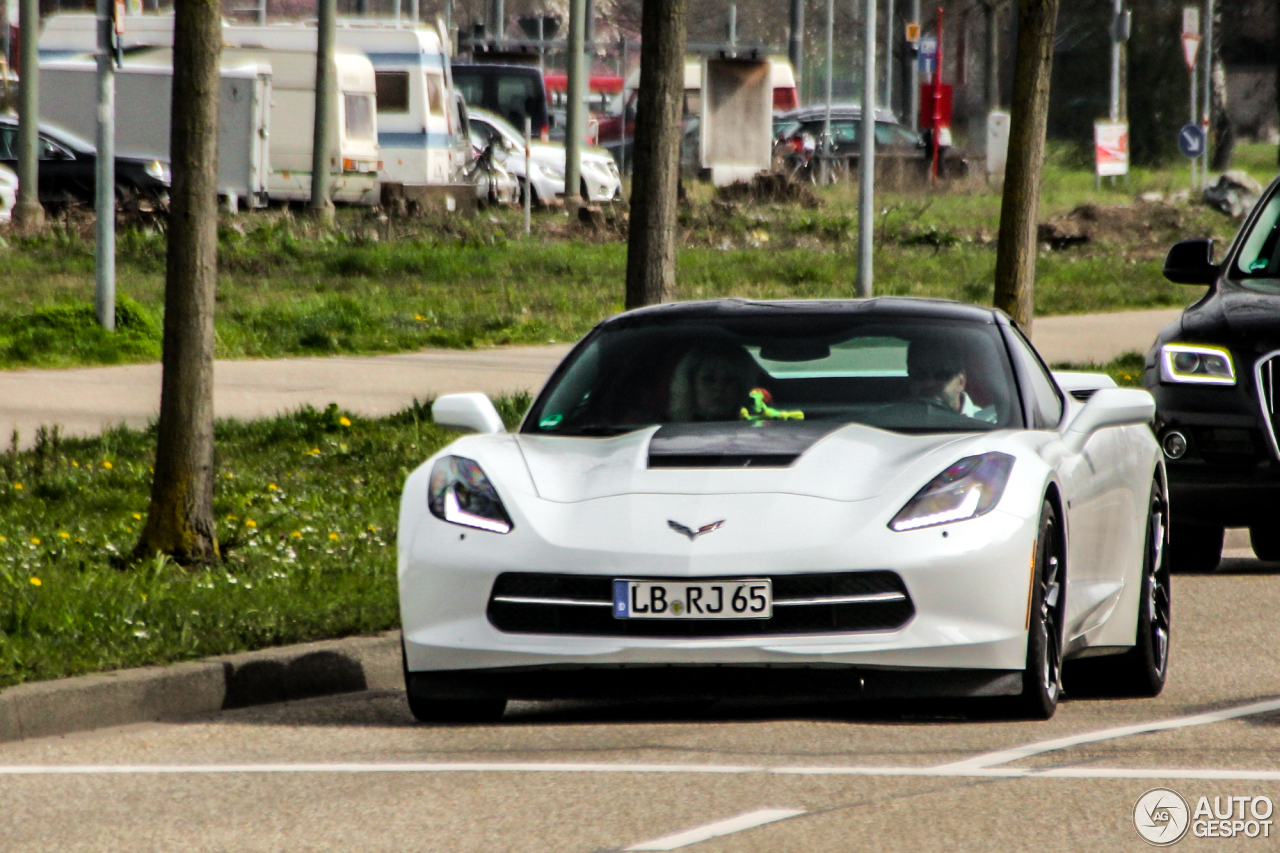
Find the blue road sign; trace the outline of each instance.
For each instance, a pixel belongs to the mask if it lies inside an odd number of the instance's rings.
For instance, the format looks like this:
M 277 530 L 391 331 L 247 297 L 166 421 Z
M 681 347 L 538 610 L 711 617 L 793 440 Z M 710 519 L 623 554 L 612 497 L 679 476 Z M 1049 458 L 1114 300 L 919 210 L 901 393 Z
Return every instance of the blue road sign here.
M 1180 130 L 1178 136 L 1178 147 L 1181 154 L 1188 159 L 1194 159 L 1204 154 L 1206 147 L 1206 137 L 1202 128 L 1195 124 L 1186 124 Z

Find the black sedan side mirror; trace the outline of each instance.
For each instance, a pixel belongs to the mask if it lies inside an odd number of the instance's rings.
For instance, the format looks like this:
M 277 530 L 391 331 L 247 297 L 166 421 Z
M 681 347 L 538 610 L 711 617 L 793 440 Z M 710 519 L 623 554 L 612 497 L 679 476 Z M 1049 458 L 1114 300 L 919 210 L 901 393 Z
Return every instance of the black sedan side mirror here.
M 1168 252 L 1163 269 L 1163 274 L 1171 282 L 1182 284 L 1211 285 L 1217 278 L 1220 272 L 1219 266 L 1213 263 L 1214 243 L 1213 239 L 1196 239 L 1178 242 Z

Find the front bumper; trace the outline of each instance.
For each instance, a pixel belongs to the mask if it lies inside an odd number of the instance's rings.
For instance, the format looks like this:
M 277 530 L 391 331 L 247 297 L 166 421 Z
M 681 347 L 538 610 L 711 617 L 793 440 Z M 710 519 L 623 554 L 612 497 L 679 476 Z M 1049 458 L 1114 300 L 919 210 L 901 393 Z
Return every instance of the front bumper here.
M 880 517 L 856 503 L 780 495 L 630 496 L 564 504 L 538 500 L 506 536 L 464 529 L 422 513 L 400 531 L 400 599 L 408 669 L 458 681 L 465 672 L 520 684 L 524 672 L 578 672 L 565 678 L 591 680 L 609 669 L 684 666 L 754 670 L 744 679 L 756 678 L 757 669 L 829 668 L 878 670 L 963 670 L 1020 671 L 1025 665 L 1030 559 L 1038 522 L 998 510 L 966 522 L 900 533 L 890 531 Z M 508 571 L 626 577 L 748 577 L 885 570 L 897 572 L 909 592 L 915 615 L 898 630 L 724 637 L 591 636 L 503 632 L 490 621 L 486 611 L 497 576 Z M 666 528 L 668 518 L 732 518 L 737 522 L 692 544 Z M 651 543 L 628 533 L 637 529 L 657 531 Z M 780 524 L 776 519 L 798 519 L 796 524 Z

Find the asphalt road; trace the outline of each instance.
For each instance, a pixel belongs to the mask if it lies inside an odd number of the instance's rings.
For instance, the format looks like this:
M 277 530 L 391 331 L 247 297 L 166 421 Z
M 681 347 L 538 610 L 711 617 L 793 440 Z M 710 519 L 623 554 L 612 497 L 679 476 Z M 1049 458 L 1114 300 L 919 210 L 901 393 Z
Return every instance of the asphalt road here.
M 722 703 L 708 707 L 595 703 L 518 703 L 498 725 L 426 726 L 413 723 L 399 691 L 375 691 L 241 710 L 183 724 L 149 724 L 0 746 L 0 849 L 7 851 L 512 851 L 580 853 L 634 849 L 689 849 L 698 853 L 887 850 L 1144 850 L 1133 824 L 1134 802 L 1151 787 L 1169 786 L 1196 808 L 1199 797 L 1266 796 L 1280 803 L 1280 594 L 1280 565 L 1258 563 L 1237 538 L 1219 574 L 1176 577 L 1172 673 L 1168 688 L 1157 700 L 1067 700 L 1051 722 L 1017 722 L 976 714 L 956 703 L 885 706 Z M 1277 832 L 1269 839 L 1183 838 L 1178 849 L 1275 849 Z

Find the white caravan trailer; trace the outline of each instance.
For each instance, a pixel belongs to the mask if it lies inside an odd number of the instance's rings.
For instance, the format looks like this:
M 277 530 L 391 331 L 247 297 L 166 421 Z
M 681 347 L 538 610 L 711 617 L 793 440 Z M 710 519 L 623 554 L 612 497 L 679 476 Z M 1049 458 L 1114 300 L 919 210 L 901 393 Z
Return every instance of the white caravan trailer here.
M 270 134 L 271 172 L 267 186 L 271 200 L 303 201 L 310 200 L 315 98 L 314 30 L 311 50 L 286 50 L 224 47 L 221 60 L 227 64 L 253 64 L 269 66 L 272 71 L 272 98 Z M 335 99 L 328 104 L 333 144 L 329 157 L 332 185 L 331 198 L 340 202 L 371 205 L 377 203 L 377 178 L 380 157 L 377 142 L 377 119 L 375 107 L 375 80 L 372 66 L 362 53 L 340 48 L 335 51 L 334 64 L 330 71 L 337 83 Z M 172 67 L 172 48 L 154 48 L 130 52 L 130 64 Z
M 269 139 L 271 91 L 271 67 L 253 64 L 221 69 L 218 150 L 218 193 L 236 206 L 241 199 L 252 208 L 267 204 L 270 168 Z M 116 106 L 115 138 L 118 150 L 169 162 L 170 158 L 170 120 L 172 68 L 136 65 L 126 58 L 125 64 L 115 72 Z M 40 113 L 42 120 L 66 129 L 86 139 L 94 139 L 96 130 L 98 86 L 96 62 L 83 58 L 41 63 Z
M 336 45 L 366 53 L 376 73 L 379 143 L 383 164 L 381 179 L 409 185 L 453 183 L 471 158 L 469 133 L 457 110 L 448 54 L 448 40 L 443 40 L 437 28 L 377 19 L 340 19 L 336 25 Z M 47 18 L 38 43 L 42 60 L 92 52 L 97 41 L 93 15 L 61 14 Z M 291 23 L 262 27 L 223 25 L 224 43 L 229 46 L 315 51 L 315 24 Z M 124 48 L 147 45 L 172 46 L 172 14 L 128 16 L 123 39 Z
M 470 157 L 468 130 L 462 127 L 456 108 L 447 48 L 436 29 L 377 19 L 338 20 L 336 27 L 337 46 L 364 52 L 374 68 L 377 89 L 378 139 L 383 164 L 380 179 L 410 185 L 453 183 Z M 224 27 L 224 44 L 235 46 L 260 46 L 270 49 L 315 48 L 315 27 L 308 24 L 287 24 L 264 27 Z
M 292 26 L 279 28 L 296 32 L 289 47 L 223 47 L 222 58 L 223 67 L 250 63 L 271 67 L 272 85 L 269 195 L 273 200 L 304 201 L 310 198 L 314 106 L 316 29 Z M 336 97 L 328 106 L 334 147 L 330 154 L 333 200 L 361 204 L 377 204 L 377 185 L 380 156 L 377 143 L 376 84 L 373 67 L 363 52 L 338 46 L 331 72 L 338 84 Z M 127 17 L 124 40 L 129 65 L 172 68 L 172 15 Z M 91 15 L 65 14 L 47 19 L 40 40 L 41 58 L 83 56 L 96 48 L 95 18 Z

